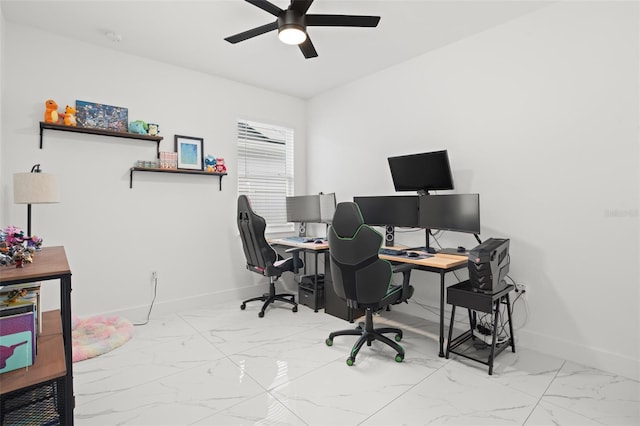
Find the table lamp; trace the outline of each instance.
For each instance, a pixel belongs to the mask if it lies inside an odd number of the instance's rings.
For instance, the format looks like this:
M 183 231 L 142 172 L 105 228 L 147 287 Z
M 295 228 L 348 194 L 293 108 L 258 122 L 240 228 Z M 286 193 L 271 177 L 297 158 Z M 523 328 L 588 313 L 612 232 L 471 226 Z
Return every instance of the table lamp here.
M 59 203 L 59 194 L 57 182 L 55 175 L 44 173 L 40 170 L 40 164 L 36 164 L 32 168 L 30 173 L 15 173 L 13 177 L 14 201 L 17 204 L 27 204 L 27 236 L 31 237 L 31 204 Z

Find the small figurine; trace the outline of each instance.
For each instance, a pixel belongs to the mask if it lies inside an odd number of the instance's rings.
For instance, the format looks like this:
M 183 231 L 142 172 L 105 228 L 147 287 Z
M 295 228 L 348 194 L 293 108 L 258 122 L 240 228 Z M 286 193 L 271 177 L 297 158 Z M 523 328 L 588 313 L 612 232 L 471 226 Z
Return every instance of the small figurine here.
M 63 123 L 68 126 L 77 126 L 76 115 L 75 117 L 76 111 L 74 107 L 67 105 L 65 109 L 64 117 L 63 119 Z
M 59 115 L 57 111 L 58 106 L 56 102 L 52 99 L 48 99 L 45 103 L 44 122 L 57 124 L 59 121 Z
M 7 296 L 6 303 L 7 305 L 11 305 L 17 303 L 20 298 L 26 296 L 29 292 L 25 289 L 17 289 L 9 292 Z
M 211 155 L 206 155 L 204 159 L 205 166 L 205 170 L 211 173 L 216 171 L 216 158 Z
M 225 165 L 225 162 L 224 158 L 219 157 L 217 158 L 216 159 L 215 172 L 218 173 L 226 173 L 227 169 Z
M 128 129 L 130 133 L 143 134 L 147 134 L 148 125 L 143 121 L 141 120 L 137 120 L 129 123 L 129 129 Z
M 159 125 L 157 124 L 151 123 L 147 123 L 148 129 L 148 134 L 154 136 L 156 136 L 159 132 Z

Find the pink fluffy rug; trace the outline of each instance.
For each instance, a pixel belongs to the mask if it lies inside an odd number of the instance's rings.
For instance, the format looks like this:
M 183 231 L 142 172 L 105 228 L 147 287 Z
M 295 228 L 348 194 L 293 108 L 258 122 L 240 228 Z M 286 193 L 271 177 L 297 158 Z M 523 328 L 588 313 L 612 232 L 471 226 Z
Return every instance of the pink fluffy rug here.
M 104 316 L 95 316 L 87 318 L 81 318 L 74 316 L 72 319 L 72 346 L 73 362 L 76 362 L 95 357 L 110 351 L 122 345 L 132 338 L 133 334 L 133 325 L 129 320 L 115 316 L 108 317 Z

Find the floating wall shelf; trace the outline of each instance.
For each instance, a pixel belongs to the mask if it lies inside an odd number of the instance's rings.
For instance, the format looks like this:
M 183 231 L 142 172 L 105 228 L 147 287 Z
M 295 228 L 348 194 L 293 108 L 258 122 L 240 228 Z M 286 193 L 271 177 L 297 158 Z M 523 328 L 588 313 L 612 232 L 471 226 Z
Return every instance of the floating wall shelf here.
M 43 133 L 44 129 L 63 131 L 98 135 L 133 139 L 144 140 L 156 143 L 158 156 L 159 156 L 159 145 L 163 138 L 162 136 L 155 136 L 139 134 L 124 132 L 120 132 L 94 128 L 89 128 L 56 124 L 52 123 L 40 122 L 40 149 L 43 149 Z
M 198 175 L 219 176 L 219 190 L 222 189 L 221 185 L 222 177 L 227 175 L 227 173 L 219 173 L 196 170 L 173 169 L 159 168 L 133 167 L 130 170 L 130 188 L 132 188 L 133 176 L 134 171 L 164 173 L 185 174 Z

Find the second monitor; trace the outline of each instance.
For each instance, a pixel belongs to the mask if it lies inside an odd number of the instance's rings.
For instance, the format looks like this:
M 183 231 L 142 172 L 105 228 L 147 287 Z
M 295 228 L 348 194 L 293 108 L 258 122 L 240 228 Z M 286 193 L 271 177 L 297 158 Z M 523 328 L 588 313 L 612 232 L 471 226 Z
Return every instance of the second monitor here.
M 358 205 L 362 214 L 364 222 L 369 225 L 385 227 L 385 246 L 393 246 L 395 241 L 395 227 L 408 227 L 413 228 L 418 227 L 418 196 L 361 196 L 353 198 L 354 202 Z
M 336 205 L 336 200 L 335 193 L 325 194 L 322 193 L 314 195 L 290 196 L 286 198 L 287 222 L 299 223 L 299 227 L 298 232 L 300 236 L 306 235 L 306 224 L 311 223 L 321 223 L 330 224 L 332 220 Z
M 476 234 L 480 234 L 480 217 L 479 194 L 447 194 L 445 195 L 426 195 L 420 197 L 419 206 L 419 227 L 430 229 L 437 229 Z

